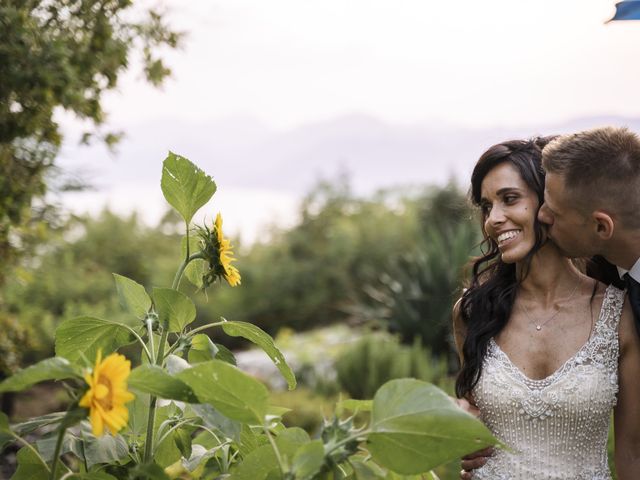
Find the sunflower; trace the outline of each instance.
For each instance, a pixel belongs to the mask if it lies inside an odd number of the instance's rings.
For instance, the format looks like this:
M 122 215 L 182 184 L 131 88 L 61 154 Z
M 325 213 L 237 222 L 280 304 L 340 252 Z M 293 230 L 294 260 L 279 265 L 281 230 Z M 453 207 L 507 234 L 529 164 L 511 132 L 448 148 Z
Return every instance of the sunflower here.
M 90 409 L 89 417 L 94 436 L 102 436 L 105 425 L 114 435 L 127 424 L 129 415 L 128 409 L 124 404 L 134 399 L 134 395 L 127 390 L 127 379 L 130 373 L 131 366 L 130 361 L 120 354 L 114 352 L 101 361 L 101 351 L 98 352 L 93 372 L 85 374 L 85 379 L 90 388 L 80 400 L 79 405 Z
M 219 261 L 222 268 L 222 275 L 231 287 L 240 285 L 241 281 L 241 277 L 237 268 L 230 263 L 236 260 L 233 256 L 232 246 L 230 240 L 225 238 L 222 231 L 222 217 L 218 212 L 215 222 L 215 229 L 218 243 Z

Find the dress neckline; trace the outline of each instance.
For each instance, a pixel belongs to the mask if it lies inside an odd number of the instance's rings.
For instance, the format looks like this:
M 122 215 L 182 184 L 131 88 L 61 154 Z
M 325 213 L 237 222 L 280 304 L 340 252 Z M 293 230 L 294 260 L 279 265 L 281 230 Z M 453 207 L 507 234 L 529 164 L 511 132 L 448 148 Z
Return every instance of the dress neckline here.
M 493 337 L 490 340 L 490 345 L 504 360 L 511 370 L 524 379 L 528 383 L 536 385 L 553 383 L 558 376 L 568 368 L 569 364 L 573 362 L 579 354 L 591 344 L 597 335 L 600 325 L 604 320 L 604 315 L 609 298 L 609 294 L 613 286 L 609 285 L 605 290 L 603 300 L 597 320 L 594 324 L 589 337 L 583 345 L 554 371 L 546 377 L 539 379 L 534 379 L 525 374 L 518 366 L 513 363 L 508 355 L 502 350 Z

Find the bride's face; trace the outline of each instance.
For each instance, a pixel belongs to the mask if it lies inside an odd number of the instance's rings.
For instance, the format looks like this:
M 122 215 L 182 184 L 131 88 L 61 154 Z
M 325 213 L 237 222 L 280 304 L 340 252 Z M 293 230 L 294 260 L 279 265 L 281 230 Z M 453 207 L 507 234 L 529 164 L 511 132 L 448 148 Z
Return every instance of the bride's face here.
M 514 263 L 524 259 L 535 245 L 536 237 L 534 228 L 539 204 L 537 195 L 524 181 L 515 167 L 510 162 L 504 162 L 491 169 L 483 180 L 481 186 L 481 206 L 484 222 L 485 233 L 496 242 L 501 253 L 502 260 L 506 263 Z

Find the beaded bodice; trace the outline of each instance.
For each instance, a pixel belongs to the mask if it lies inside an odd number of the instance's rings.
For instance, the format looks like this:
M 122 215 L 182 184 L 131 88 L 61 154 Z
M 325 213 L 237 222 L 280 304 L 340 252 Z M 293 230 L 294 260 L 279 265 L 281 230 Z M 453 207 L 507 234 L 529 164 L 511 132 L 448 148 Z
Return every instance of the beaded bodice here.
M 606 449 L 609 423 L 618 388 L 618 324 L 624 299 L 624 292 L 612 286 L 607 288 L 599 317 L 587 342 L 553 374 L 541 380 L 530 379 L 517 368 L 495 342 L 491 339 L 483 364 L 482 374 L 473 392 L 482 420 L 499 440 L 504 442 L 512 451 L 498 449 L 485 466 L 474 471 L 473 479 L 510 480 L 528 479 L 610 480 Z

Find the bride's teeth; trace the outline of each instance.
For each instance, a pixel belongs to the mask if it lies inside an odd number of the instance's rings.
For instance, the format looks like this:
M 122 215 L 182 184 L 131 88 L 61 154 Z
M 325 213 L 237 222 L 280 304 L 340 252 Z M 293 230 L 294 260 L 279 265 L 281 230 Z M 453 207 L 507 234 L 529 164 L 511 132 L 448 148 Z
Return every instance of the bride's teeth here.
M 516 236 L 519 232 L 520 231 L 509 231 L 499 235 L 497 239 L 499 243 L 503 242 Z

